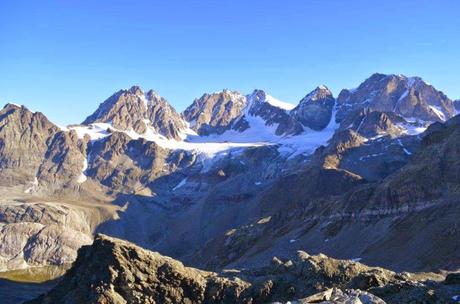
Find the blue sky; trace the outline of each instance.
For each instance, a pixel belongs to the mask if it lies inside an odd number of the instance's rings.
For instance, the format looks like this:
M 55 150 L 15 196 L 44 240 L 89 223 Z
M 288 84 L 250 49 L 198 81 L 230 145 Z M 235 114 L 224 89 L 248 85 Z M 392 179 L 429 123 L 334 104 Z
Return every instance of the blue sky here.
M 327 84 L 337 96 L 341 88 L 355 87 L 373 72 L 396 73 L 420 76 L 454 99 L 460 98 L 460 1 L 456 0 L 389 0 L 385 1 L 307 0 L 264 1 L 256 0 L 133 1 L 97 0 L 23 1 L 0 1 L 0 103 L 15 102 L 43 112 L 53 121 L 60 124 L 78 123 L 95 110 L 98 105 L 115 91 L 136 84 L 146 89 L 154 88 L 180 111 L 205 92 L 212 92 L 227 88 L 249 93 L 253 88 L 259 88 L 284 101 L 295 103 L 319 84 Z

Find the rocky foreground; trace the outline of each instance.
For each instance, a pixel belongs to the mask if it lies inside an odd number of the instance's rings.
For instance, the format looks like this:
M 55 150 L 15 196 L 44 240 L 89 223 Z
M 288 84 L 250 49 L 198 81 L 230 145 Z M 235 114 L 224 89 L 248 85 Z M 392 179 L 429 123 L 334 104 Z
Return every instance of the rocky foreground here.
M 204 271 L 184 266 L 181 262 L 144 249 L 125 241 L 97 234 L 93 245 L 83 247 L 79 250 L 77 259 L 73 266 L 58 285 L 48 293 L 26 303 L 263 303 L 296 301 L 300 303 L 455 303 L 460 297 L 460 273 L 452 273 L 445 276 L 429 273 L 396 273 L 382 268 L 370 267 L 354 261 L 333 259 L 321 254 L 312 256 L 300 250 L 295 259 L 283 261 L 275 257 L 269 265 L 255 269 L 227 270 L 220 273 Z

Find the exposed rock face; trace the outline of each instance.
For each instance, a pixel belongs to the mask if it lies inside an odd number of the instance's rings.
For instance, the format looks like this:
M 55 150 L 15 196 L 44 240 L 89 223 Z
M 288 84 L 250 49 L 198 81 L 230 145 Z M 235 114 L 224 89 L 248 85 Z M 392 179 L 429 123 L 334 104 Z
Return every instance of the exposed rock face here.
M 133 86 L 128 90 L 122 90 L 114 94 L 100 105 L 98 109 L 83 122 L 83 124 L 89 124 L 98 122 L 109 123 L 118 130 L 133 130 L 139 134 L 143 134 L 147 131 L 149 127 L 153 129 L 153 132 L 163 135 L 167 138 L 180 139 L 181 135 L 185 128 L 185 123 L 177 112 L 169 105 L 167 101 L 152 90 L 145 93 L 137 86 Z
M 90 217 L 84 209 L 65 204 L 51 203 L 22 203 L 9 201 L 0 204 L 0 235 L 2 242 L 0 249 L 0 271 L 53 264 L 58 265 L 71 263 L 75 260 L 77 249 L 92 242 L 91 230 L 92 230 Z
M 453 101 L 455 109 L 457 112 L 458 114 L 460 111 L 460 99 L 455 100 Z
M 287 104 L 274 99 L 262 90 L 254 90 L 251 94 L 244 96 L 236 92 L 225 90 L 223 92 L 203 95 L 200 99 L 195 100 L 192 105 L 185 110 L 183 115 L 197 133 L 202 135 L 219 134 L 231 129 L 242 132 L 251 127 L 251 119 L 261 119 L 266 127 L 275 127 L 275 135 L 297 135 L 303 132 L 305 126 L 314 130 L 323 130 L 330 122 L 335 101 L 330 91 L 326 87 L 321 86 L 309 94 L 301 100 L 298 106 L 293 109 Z
M 70 127 L 67 131 L 59 130 L 42 116 L 13 105 L 7 106 L 0 117 L 0 150 L 4 166 L 0 168 L 0 196 L 10 192 L 11 185 L 18 184 L 13 201 L 25 203 L 57 201 L 72 207 L 88 201 L 84 209 L 90 214 L 99 214 L 100 209 L 111 205 L 118 212 L 109 223 L 97 215 L 88 236 L 95 230 L 123 238 L 201 267 L 218 271 L 225 267 L 253 267 L 274 256 L 292 259 L 297 249 L 344 258 L 362 257 L 364 261 L 396 270 L 427 271 L 458 268 L 460 259 L 458 247 L 460 206 L 458 202 L 458 118 L 432 125 L 425 134 L 410 136 L 415 128 L 423 127 L 424 120 L 436 119 L 429 110 L 449 116 L 449 101 L 421 80 L 389 76 L 372 76 L 372 81 L 350 93 L 349 100 L 338 105 L 340 128 L 333 122 L 324 130 L 335 112 L 333 96 L 327 88 L 317 88 L 296 107 L 284 105 L 259 89 L 247 96 L 228 91 L 202 96 L 183 115 L 200 134 L 214 134 L 213 138 L 193 136 L 179 143 L 161 136 L 178 139 L 186 123 L 153 92 L 145 94 L 138 88 L 120 92 L 108 99 L 86 122 L 110 122 L 114 127 L 105 131 L 106 124 Z M 9 248 L 5 254 L 4 268 L 64 263 L 75 258 L 75 250 L 83 243 L 81 235 L 68 230 L 68 223 L 41 222 L 42 217 L 38 214 L 33 220 L 20 216 L 17 221 L 6 220 L 2 236 Z M 32 207 L 11 206 L 0 213 L 15 213 L 39 212 Z M 324 143 L 315 152 L 297 149 L 312 142 Z M 225 139 L 252 141 L 250 147 L 233 145 Z M 114 203 L 101 206 L 94 199 L 100 195 Z M 37 207 L 56 214 L 61 212 L 44 203 Z M 392 108 L 396 98 L 411 105 Z M 104 131 L 96 136 L 92 132 L 101 125 Z M 268 139 L 260 144 L 257 135 L 261 134 Z M 305 294 L 298 294 L 288 299 L 301 299 Z M 195 149 L 199 140 L 206 148 Z M 79 127 L 89 131 L 83 136 Z M 154 136 L 138 137 L 144 132 Z M 221 137 L 215 134 L 232 131 Z M 248 283 L 253 285 L 252 279 L 243 279 Z M 367 99 L 365 105 L 357 101 Z
M 341 129 L 351 129 L 365 137 L 370 138 L 376 137 L 382 135 L 389 135 L 393 137 L 400 136 L 406 132 L 405 128 L 402 125 L 407 122 L 400 116 L 392 112 L 386 113 L 372 110 L 368 108 L 363 108 L 346 116 L 341 123 Z
M 332 115 L 332 111 L 335 103 L 335 99 L 331 92 L 328 88 L 324 86 L 320 86 L 310 93 L 303 98 L 299 103 L 297 107 L 292 110 L 292 115 L 305 126 L 311 129 L 316 130 L 321 130 L 325 128 L 329 123 L 331 119 Z
M 92 143 L 88 150 L 90 161 L 86 174 L 105 185 L 111 188 L 116 188 L 123 191 L 130 192 L 136 192 L 141 191 L 152 181 L 164 174 L 166 159 L 171 151 L 162 148 L 153 142 L 149 142 L 144 139 L 132 140 L 127 134 L 120 132 L 114 132 L 112 135 L 99 141 Z
M 455 117 L 444 124 L 436 123 L 431 126 L 421 140 L 418 136 L 392 139 L 388 137 L 370 141 L 350 129 L 337 132 L 326 147 L 318 149 L 309 164 L 298 173 L 281 177 L 263 194 L 259 203 L 263 208 L 259 219 L 230 230 L 206 244 L 196 257 L 204 267 L 214 269 L 225 267 L 246 267 L 259 262 L 261 258 L 284 252 L 287 257 L 293 248 L 301 248 L 314 252 L 324 252 L 340 257 L 361 257 L 367 262 L 397 269 L 425 270 L 456 269 L 456 261 L 460 258 L 456 239 L 460 234 L 458 216 L 460 209 L 458 202 L 458 173 L 460 118 Z M 380 248 L 386 248 L 384 254 Z
M 378 304 L 386 304 L 383 300 L 374 295 L 370 293 L 359 290 L 355 290 L 351 289 L 343 291 L 339 289 L 333 288 L 327 290 L 297 301 L 292 302 L 298 304 L 320 303 L 327 304 L 347 304 L 356 303 L 369 304 L 373 303 Z
M 208 135 L 214 133 L 220 134 L 231 128 L 236 119 L 240 117 L 247 103 L 246 97 L 237 92 L 228 90 L 223 90 L 222 92 L 210 94 L 205 94 L 200 98 L 193 101 L 192 105 L 187 108 L 183 113 L 183 115 L 188 122 L 190 122 L 191 128 L 201 135 Z
M 92 246 L 86 246 L 80 249 L 77 261 L 59 284 L 48 293 L 27 303 L 66 303 L 70 301 L 85 303 L 265 303 L 303 298 L 299 303 L 318 303 L 318 300 L 329 300 L 339 303 L 348 299 L 359 299 L 367 303 L 386 303 L 378 297 L 400 303 L 413 301 L 420 302 L 435 300 L 446 301 L 455 294 L 455 288 L 459 285 L 444 285 L 434 281 L 418 282 L 411 278 L 411 274 L 399 274 L 380 268 L 372 268 L 356 262 L 331 259 L 324 255 L 311 256 L 304 252 L 298 252 L 296 259 L 284 261 L 274 258 L 271 265 L 260 268 L 240 271 L 230 271 L 219 274 L 186 267 L 182 263 L 154 252 L 147 251 L 124 241 L 98 235 Z M 367 290 L 369 293 L 358 290 L 338 291 L 350 288 Z M 423 279 L 440 277 L 427 274 Z M 316 294 L 322 291 L 321 295 Z
M 182 263 L 153 252 L 149 252 L 123 241 L 102 236 L 98 236 L 91 247 L 83 247 L 79 253 L 79 258 L 60 284 L 47 295 L 31 302 L 42 303 L 63 303 L 72 298 L 77 302 L 94 303 L 201 303 L 205 302 L 216 303 L 229 302 L 238 298 L 240 294 L 249 284 L 243 281 L 218 277 L 215 273 L 207 272 L 185 267 Z
M 37 177 L 41 184 L 46 184 L 46 191 L 62 191 L 62 189 L 83 183 L 86 179 L 85 172 L 88 162 L 86 158 L 86 142 L 80 140 L 74 131 L 68 132 L 61 131 L 55 134 L 49 143 L 48 149 L 46 153 L 43 161 L 39 168 Z
M 270 103 L 269 98 L 273 98 L 261 90 L 256 90 L 248 96 L 248 100 L 250 107 L 247 114 L 253 116 L 258 116 L 264 120 L 266 126 L 276 126 L 275 135 L 293 135 L 301 133 L 303 130 L 302 125 L 293 118 L 287 110 L 276 106 Z M 245 123 L 240 122 L 241 126 L 240 130 L 244 130 Z M 244 122 L 245 117 L 241 118 Z
M 409 78 L 401 75 L 394 75 L 374 74 L 354 90 L 342 90 L 337 99 L 338 109 L 337 118 L 340 122 L 347 113 L 364 107 L 383 112 L 393 112 L 407 118 L 412 118 L 428 121 L 445 121 L 455 115 L 455 109 L 452 101 L 441 92 L 418 77 Z
M 7 104 L 0 112 L 0 164 L 2 179 L 11 183 L 24 183 L 28 181 L 34 181 L 38 169 L 48 149 L 47 145 L 54 134 L 59 131 L 59 128 L 49 121 L 42 113 L 38 112 L 34 113 L 23 106 L 19 106 L 12 104 Z
M 375 194 L 375 200 L 380 204 L 395 204 L 399 205 L 446 199 L 450 201 L 459 194 L 460 184 L 460 116 L 456 116 L 444 124 L 437 123 L 432 125 L 426 132 L 426 135 L 422 141 L 420 150 L 413 157 L 411 162 L 393 175 L 389 177 L 380 184 Z

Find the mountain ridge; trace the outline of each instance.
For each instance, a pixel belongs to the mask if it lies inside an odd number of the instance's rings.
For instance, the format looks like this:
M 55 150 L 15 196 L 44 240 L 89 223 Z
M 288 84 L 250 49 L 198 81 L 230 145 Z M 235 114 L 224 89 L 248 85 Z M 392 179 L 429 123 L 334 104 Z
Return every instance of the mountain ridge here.
M 186 113 L 177 113 L 167 101 L 151 90 L 146 93 L 136 86 L 117 92 L 107 99 L 82 124 L 59 128 L 39 112 L 34 113 L 23 107 L 8 105 L 0 111 L 0 193 L 4 194 L 0 206 L 18 215 L 0 218 L 1 234 L 6 240 L 7 252 L 0 252 L 0 266 L 4 269 L 24 268 L 58 264 L 75 258 L 77 248 L 88 242 L 96 232 L 106 233 L 208 269 L 230 265 L 257 264 L 269 255 L 288 254 L 293 246 L 303 246 L 313 252 L 323 250 L 334 257 L 349 258 L 360 256 L 378 265 L 401 269 L 410 266 L 407 258 L 415 256 L 425 259 L 430 246 L 422 245 L 419 251 L 409 254 L 414 243 L 406 240 L 408 247 L 401 246 L 402 258 L 395 250 L 388 253 L 401 259 L 399 263 L 380 254 L 378 244 L 392 241 L 382 237 L 384 231 L 403 236 L 399 229 L 413 220 L 417 213 L 406 212 L 404 208 L 375 205 L 378 210 L 366 209 L 366 202 L 374 204 L 380 199 L 397 203 L 396 197 L 405 193 L 398 185 L 417 181 L 408 172 L 396 178 L 396 173 L 406 169 L 422 150 L 430 149 L 423 140 L 442 128 L 446 121 L 455 129 L 451 100 L 417 78 L 409 87 L 409 77 L 373 75 L 356 89 L 335 98 L 326 86 L 319 86 L 294 105 L 283 104 L 260 89 L 245 95 L 230 90 L 204 95 L 196 100 Z M 347 246 L 353 231 L 363 231 L 376 237 L 377 246 L 364 238 L 358 247 Z M 414 204 L 424 216 L 430 210 L 440 215 L 442 209 L 432 201 Z M 444 182 L 443 176 L 456 176 L 452 170 L 436 170 L 438 185 L 451 189 L 457 185 Z M 435 222 L 455 237 L 457 229 L 447 227 L 454 219 L 446 217 Z M 361 213 L 379 229 L 371 231 L 366 221 L 354 223 L 351 214 Z M 409 185 L 420 200 L 428 200 L 435 194 Z M 76 218 L 77 227 L 68 227 L 65 221 L 55 219 L 65 217 L 62 212 Z M 432 258 L 427 270 L 444 267 L 442 260 Z M 429 237 L 436 227 L 424 222 L 420 228 Z M 441 168 L 447 165 L 426 157 L 422 161 Z M 83 232 L 77 240 L 67 237 L 72 229 Z M 397 183 L 389 188 L 373 187 L 374 183 Z M 349 208 L 340 215 L 330 215 L 334 208 Z M 402 215 L 400 225 L 392 224 L 399 211 Z M 56 238 L 57 231 L 66 231 L 66 237 Z M 379 192 L 379 199 L 368 200 L 374 192 Z M 215 254 L 211 257 L 202 252 L 204 247 Z M 407 104 L 394 106 L 402 96 Z M 446 256 L 455 256 L 446 244 Z M 412 263 L 417 271 L 424 266 L 420 263 Z M 447 204 L 446 208 L 456 215 L 456 209 Z M 447 155 L 450 150 L 436 149 Z M 438 113 L 429 107 L 441 107 Z M 264 225 L 257 223 L 271 217 Z M 419 179 L 427 187 L 427 179 Z M 32 258 L 30 248 L 37 251 Z M 37 227 L 45 228 L 40 235 Z M 202 109 L 206 117 L 199 118 Z M 406 117 L 411 112 L 418 117 Z M 304 218 L 300 224 L 295 217 Z M 304 214 L 311 211 L 311 218 Z

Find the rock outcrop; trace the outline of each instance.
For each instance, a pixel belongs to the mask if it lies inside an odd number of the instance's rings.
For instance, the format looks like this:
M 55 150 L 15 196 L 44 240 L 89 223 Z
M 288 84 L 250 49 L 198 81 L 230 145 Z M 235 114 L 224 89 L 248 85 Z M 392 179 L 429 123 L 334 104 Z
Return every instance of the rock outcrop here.
M 409 119 L 417 119 L 427 121 L 445 121 L 455 115 L 455 110 L 453 102 L 441 92 L 436 90 L 435 88 L 418 77 L 408 77 L 401 75 L 387 75 L 378 73 L 373 75 L 361 84 L 358 88 L 351 90 L 342 90 L 337 99 L 338 110 L 337 115 L 338 122 L 345 117 L 347 113 L 363 108 L 370 108 L 377 111 L 384 112 L 393 112 Z
M 271 97 L 261 90 L 255 90 L 252 94 L 248 95 L 248 103 L 249 108 L 246 115 L 250 116 L 259 117 L 263 119 L 267 127 L 276 127 L 275 134 L 278 135 L 293 135 L 300 134 L 303 130 L 302 125 L 290 115 L 290 111 L 277 105 L 275 102 L 270 101 Z M 248 124 L 244 121 L 248 118 L 244 116 L 237 124 L 237 128 L 242 132 Z
M 460 111 L 460 99 L 455 100 L 453 101 L 455 109 L 457 112 L 458 114 Z
M 274 258 L 270 265 L 260 268 L 228 271 L 220 273 L 209 272 L 187 267 L 175 260 L 140 248 L 125 241 L 98 235 L 93 244 L 82 248 L 75 263 L 59 284 L 48 293 L 28 303 L 132 303 L 266 303 L 301 299 L 298 303 L 317 303 L 322 300 L 337 301 L 328 303 L 342 303 L 347 299 L 362 300 L 366 303 L 385 303 L 382 299 L 395 303 L 449 301 L 455 294 L 458 284 L 441 284 L 442 277 L 431 274 L 423 274 L 416 277 L 406 273 L 396 273 L 380 268 L 372 268 L 357 262 L 331 259 L 324 255 L 312 256 L 300 251 L 295 259 L 286 261 Z
M 75 260 L 77 251 L 82 245 L 89 245 L 92 241 L 92 224 L 91 217 L 96 216 L 89 214 L 89 210 L 67 204 L 41 202 L 31 203 L 25 203 L 10 201 L 0 203 L 0 236 L 2 243 L 0 250 L 0 271 L 50 265 L 57 265 L 70 264 Z
M 185 129 L 185 123 L 177 112 L 170 106 L 166 100 L 158 95 L 155 91 L 151 90 L 145 93 L 138 86 L 134 86 L 127 90 L 121 90 L 114 94 L 101 104 L 98 109 L 82 123 L 86 125 L 99 122 L 111 124 L 115 128 L 121 130 L 132 130 L 139 134 L 143 134 L 151 128 L 152 132 L 159 134 L 169 139 L 181 139 L 182 134 Z
M 221 92 L 206 94 L 199 98 L 194 100 L 192 104 L 183 113 L 183 115 L 188 122 L 190 122 L 190 127 L 201 135 L 208 135 L 213 133 L 220 134 L 231 128 L 236 119 L 242 115 L 243 111 L 247 104 L 247 97 L 237 92 L 225 89 Z
M 29 111 L 26 107 L 13 104 L 7 104 L 0 112 L 0 175 L 5 184 L 26 183 L 29 181 L 34 181 L 38 170 L 48 149 L 48 145 L 53 135 L 59 131 L 59 128 L 48 120 L 42 113 Z
M 333 96 L 331 91 L 326 86 L 320 86 L 304 97 L 292 111 L 292 115 L 305 126 L 316 131 L 324 129 L 329 123 L 332 117 L 332 113 L 335 102 L 335 98 Z

